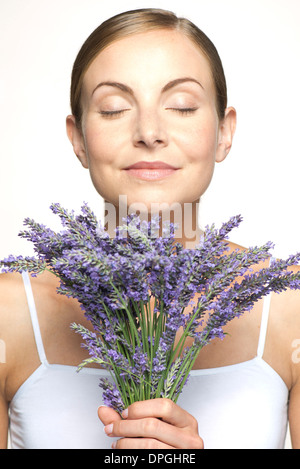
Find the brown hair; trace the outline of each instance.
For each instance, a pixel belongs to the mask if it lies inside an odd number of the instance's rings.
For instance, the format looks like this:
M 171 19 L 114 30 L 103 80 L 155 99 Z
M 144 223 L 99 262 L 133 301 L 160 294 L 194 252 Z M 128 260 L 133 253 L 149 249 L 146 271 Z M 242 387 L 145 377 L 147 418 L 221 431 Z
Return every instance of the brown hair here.
M 169 29 L 181 31 L 184 34 L 198 46 L 208 59 L 210 65 L 216 93 L 216 104 L 218 115 L 220 120 L 224 119 L 225 110 L 227 106 L 227 92 L 226 81 L 221 60 L 217 51 L 214 45 L 211 41 L 200 29 L 187 19 L 183 18 L 178 18 L 174 13 L 159 9 L 141 9 L 125 12 L 117 15 L 105 21 L 91 33 L 80 49 L 73 66 L 71 85 L 71 109 L 78 126 L 80 126 L 82 114 L 81 104 L 80 103 L 82 86 L 84 75 L 91 63 L 102 50 L 115 41 L 130 35 L 149 31 L 157 29 Z

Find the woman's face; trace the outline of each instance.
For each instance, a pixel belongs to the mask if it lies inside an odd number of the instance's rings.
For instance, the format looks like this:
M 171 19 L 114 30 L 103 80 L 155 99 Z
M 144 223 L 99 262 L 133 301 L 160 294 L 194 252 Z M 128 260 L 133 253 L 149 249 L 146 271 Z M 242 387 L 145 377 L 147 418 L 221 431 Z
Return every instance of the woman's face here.
M 235 113 L 232 108 L 227 110 L 225 119 L 220 124 L 216 108 L 215 90 L 208 61 L 197 46 L 180 32 L 164 30 L 158 30 L 122 38 L 110 45 L 96 57 L 85 74 L 82 93 L 82 131 L 76 128 L 73 117 L 69 116 L 67 120 L 68 133 L 76 153 L 85 168 L 89 168 L 94 187 L 105 200 L 118 206 L 119 195 L 126 195 L 128 204 L 143 203 L 150 209 L 151 203 L 166 203 L 171 205 L 175 202 L 184 203 L 197 201 L 206 190 L 212 178 L 215 162 L 223 160 L 229 151 L 235 123 Z

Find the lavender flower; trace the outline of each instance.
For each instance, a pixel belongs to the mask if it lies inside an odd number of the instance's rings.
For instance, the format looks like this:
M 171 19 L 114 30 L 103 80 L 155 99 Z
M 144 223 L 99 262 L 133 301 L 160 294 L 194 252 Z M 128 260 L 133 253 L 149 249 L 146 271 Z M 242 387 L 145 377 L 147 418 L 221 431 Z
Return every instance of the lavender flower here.
M 102 395 L 104 404 L 110 407 L 111 407 L 121 414 L 122 412 L 125 408 L 123 400 L 120 392 L 115 383 L 111 383 L 107 378 L 101 378 L 100 381 L 100 386 L 103 390 L 103 394 Z
M 64 209 L 58 204 L 51 204 L 51 210 L 60 217 L 63 229 L 59 234 L 27 217 L 24 222 L 27 229 L 19 235 L 33 243 L 35 253 L 34 257 L 10 256 L 2 260 L 3 271 L 18 272 L 26 270 L 35 275 L 47 270 L 60 278 L 59 293 L 77 299 L 91 326 L 91 331 L 79 324 L 72 324 L 72 328 L 81 335 L 90 357 L 79 365 L 78 369 L 95 362 L 111 372 L 111 380 L 104 379 L 100 381 L 104 402 L 120 412 L 134 401 L 159 397 L 169 397 L 176 402 L 187 380 L 194 363 L 201 349 L 215 337 L 224 338 L 223 328 L 228 322 L 253 308 L 254 303 L 270 292 L 280 292 L 289 288 L 300 289 L 300 273 L 295 273 L 288 268 L 300 261 L 300 253 L 285 260 L 272 260 L 269 267 L 254 271 L 253 267 L 269 258 L 273 246 L 270 242 L 263 246 L 230 252 L 226 240 L 232 229 L 238 227 L 242 220 L 241 216 L 233 217 L 218 230 L 215 226 L 207 227 L 199 245 L 189 250 L 175 242 L 175 227 L 172 223 L 164 227 L 162 237 L 157 236 L 159 219 L 143 222 L 133 215 L 124 220 L 124 224 L 116 229 L 116 236 L 112 240 L 86 203 L 79 214 Z M 194 339 L 191 346 L 186 346 L 187 337 Z M 183 331 L 177 341 L 179 330 Z M 188 306 L 190 313 L 184 312 Z

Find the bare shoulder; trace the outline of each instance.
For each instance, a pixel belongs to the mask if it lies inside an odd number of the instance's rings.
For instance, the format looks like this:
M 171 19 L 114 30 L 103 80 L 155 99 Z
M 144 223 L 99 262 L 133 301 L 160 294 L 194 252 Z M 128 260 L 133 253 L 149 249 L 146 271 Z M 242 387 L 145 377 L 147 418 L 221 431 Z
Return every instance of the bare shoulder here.
M 1 331 L 5 330 L 12 322 L 15 326 L 17 324 L 13 322 L 17 319 L 20 320 L 22 317 L 22 311 L 27 312 L 27 299 L 24 286 L 24 282 L 21 274 L 17 273 L 5 273 L 0 275 L 0 317 Z M 38 287 L 42 292 L 45 301 L 53 299 L 57 296 L 56 291 L 57 281 L 52 274 L 43 273 L 36 277 L 30 277 L 30 282 L 33 288 Z
M 8 403 L 16 391 L 22 383 L 34 370 L 39 364 L 39 359 L 35 343 L 27 298 L 22 275 L 18 273 L 8 273 L 0 275 L 0 336 L 4 357 L 3 362 L 0 366 L 0 381 L 1 393 Z M 35 278 L 30 278 L 31 284 L 34 290 L 39 291 L 42 301 L 47 307 L 55 301 L 56 293 L 56 279 L 54 284 L 51 276 L 42 274 Z
M 0 274 L 0 335 L 7 343 L 16 342 L 16 338 L 24 340 L 26 332 L 32 334 L 32 329 L 27 297 L 23 279 L 21 274 L 17 273 L 8 273 L 4 274 Z M 67 309 L 70 302 L 66 297 L 57 294 L 57 288 L 59 285 L 59 279 L 49 272 L 45 272 L 35 277 L 29 276 L 29 279 L 35 303 L 40 316 L 43 317 L 43 311 L 60 311 L 61 307 Z
M 14 365 L 16 357 L 16 353 L 14 344 L 19 343 L 26 343 L 26 336 L 29 330 L 28 325 L 28 309 L 26 296 L 22 276 L 18 273 L 8 273 L 0 275 L 0 338 L 5 347 L 5 363 L 0 369 L 0 377 L 4 375 L 8 376 L 10 370 Z
M 271 296 L 270 311 L 268 323 L 268 332 L 264 357 L 267 362 L 276 370 L 291 390 L 297 383 L 300 383 L 300 289 L 288 288 L 280 293 L 273 293 Z M 261 262 L 252 268 L 256 271 L 269 266 L 269 258 L 265 261 Z M 300 272 L 300 265 L 295 265 L 288 268 L 292 274 L 296 274 Z M 229 243 L 230 250 L 241 250 L 248 249 L 233 243 Z
M 291 360 L 292 380 L 293 386 L 298 386 L 299 397 L 300 399 L 300 290 L 295 290 L 289 289 L 281 294 L 280 294 L 276 304 L 278 314 L 282 313 L 285 329 L 287 332 L 287 346 L 289 349 Z M 295 273 L 300 273 L 300 266 L 295 266 L 291 269 Z
M 14 314 L 20 305 L 24 303 L 24 289 L 22 277 L 19 273 L 7 273 L 5 274 L 0 274 L 0 329 L 2 335 L 7 333 L 8 329 L 14 318 Z
M 0 448 L 5 450 L 7 443 L 8 419 L 8 406 L 5 397 L 5 385 L 7 374 L 7 330 L 8 328 L 7 323 L 9 320 L 8 316 L 9 302 L 12 303 L 12 294 L 14 290 L 13 285 L 16 279 L 17 282 L 17 276 L 12 274 L 2 274 L 0 277 L 0 419 L 1 423 L 0 434 Z
M 278 326 L 281 330 L 283 335 L 288 339 L 290 344 L 295 341 L 293 339 L 300 339 L 300 290 L 288 288 L 288 289 L 278 294 L 274 294 L 272 302 L 272 312 Z M 294 273 L 300 273 L 300 266 L 294 266 L 289 269 Z
M 293 449 L 300 449 L 300 290 L 288 290 L 280 295 L 276 302 L 277 313 L 282 312 L 286 335 L 286 342 L 288 351 L 291 374 L 291 381 L 289 405 L 289 420 L 292 445 Z M 300 272 L 300 266 L 296 266 L 291 269 L 295 272 Z
M 1 423 L 0 427 L 0 448 L 5 449 L 7 445 L 8 419 L 8 403 L 6 387 L 11 365 L 13 361 L 13 358 L 11 354 L 11 346 L 14 339 L 12 332 L 13 317 L 15 318 L 16 311 L 21 300 L 22 292 L 22 277 L 18 274 L 1 274 L 0 277 L 0 419 Z
M 7 436 L 9 419 L 8 416 L 8 409 L 9 403 L 19 387 L 26 379 L 39 365 L 39 360 L 34 340 L 27 299 L 22 275 L 18 273 L 6 273 L 0 275 L 0 423 L 0 448 L 3 449 L 7 447 Z M 43 296 L 46 302 L 52 297 L 54 298 L 56 289 L 52 279 L 47 276 L 42 275 L 35 279 L 31 278 L 32 285 L 39 285 L 43 292 Z

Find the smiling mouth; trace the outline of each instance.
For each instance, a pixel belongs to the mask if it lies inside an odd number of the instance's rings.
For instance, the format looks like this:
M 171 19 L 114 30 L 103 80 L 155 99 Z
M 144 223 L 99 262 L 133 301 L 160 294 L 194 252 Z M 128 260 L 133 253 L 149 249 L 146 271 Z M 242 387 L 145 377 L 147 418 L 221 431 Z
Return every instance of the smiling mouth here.
M 149 162 L 141 161 L 130 166 L 125 169 L 127 173 L 131 176 L 141 179 L 145 180 L 152 181 L 163 179 L 168 177 L 174 174 L 177 170 L 179 169 L 160 161 Z

